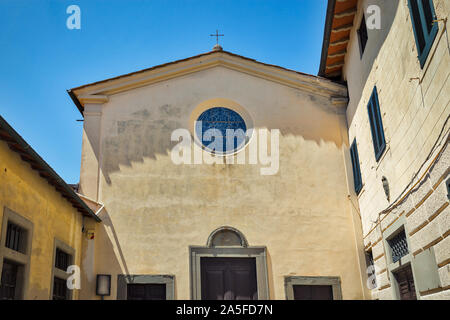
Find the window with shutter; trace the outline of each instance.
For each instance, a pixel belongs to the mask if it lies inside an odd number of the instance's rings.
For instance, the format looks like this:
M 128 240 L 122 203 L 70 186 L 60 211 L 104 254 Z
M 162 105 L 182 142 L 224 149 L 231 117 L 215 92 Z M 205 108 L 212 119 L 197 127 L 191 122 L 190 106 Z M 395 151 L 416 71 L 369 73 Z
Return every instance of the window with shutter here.
M 433 2 L 432 0 L 409 0 L 409 5 L 412 23 L 418 51 L 418 56 L 422 69 L 426 61 L 439 28 L 437 22 L 433 22 L 436 18 Z
M 358 151 L 356 142 L 355 138 L 351 146 L 350 151 L 353 172 L 354 184 L 355 191 L 357 194 L 361 191 L 362 187 L 362 181 L 360 168 Z
M 376 161 L 379 161 L 386 147 L 386 145 L 383 126 L 379 104 L 379 101 L 377 91 L 377 87 L 375 86 L 367 107 L 373 142 Z

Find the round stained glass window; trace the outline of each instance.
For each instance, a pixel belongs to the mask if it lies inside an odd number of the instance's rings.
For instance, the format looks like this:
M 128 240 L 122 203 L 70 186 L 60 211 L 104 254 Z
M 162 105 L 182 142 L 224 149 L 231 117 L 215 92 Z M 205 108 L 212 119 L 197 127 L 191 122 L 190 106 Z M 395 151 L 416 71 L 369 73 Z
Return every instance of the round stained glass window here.
M 222 154 L 227 154 L 232 153 L 242 148 L 246 142 L 246 132 L 247 128 L 244 120 L 238 113 L 230 109 L 222 107 L 214 107 L 203 112 L 196 121 L 195 127 L 196 135 L 201 142 L 205 149 L 213 153 Z

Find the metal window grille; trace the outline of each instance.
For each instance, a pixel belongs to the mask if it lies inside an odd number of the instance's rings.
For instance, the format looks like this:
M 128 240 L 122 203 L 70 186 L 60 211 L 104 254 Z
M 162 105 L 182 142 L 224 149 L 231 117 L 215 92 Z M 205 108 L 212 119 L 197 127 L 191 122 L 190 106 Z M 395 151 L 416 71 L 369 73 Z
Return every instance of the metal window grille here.
M 398 234 L 388 241 L 389 245 L 390 245 L 392 253 L 392 260 L 393 262 L 397 262 L 402 257 L 408 254 L 409 252 L 406 237 L 405 231 L 403 230 Z
M 66 280 L 65 280 L 55 277 L 53 283 L 53 300 L 67 300 L 68 298 L 68 293 Z
M 16 296 L 16 289 L 18 269 L 18 265 L 4 261 L 3 266 L 1 277 L 0 286 L 0 300 L 14 300 Z
M 55 263 L 55 267 L 61 270 L 66 271 L 70 263 L 70 255 L 58 248 L 56 250 Z
M 26 231 L 22 228 L 14 223 L 8 222 L 5 246 L 10 249 L 20 252 L 23 248 L 22 244 L 24 240 L 25 234 Z

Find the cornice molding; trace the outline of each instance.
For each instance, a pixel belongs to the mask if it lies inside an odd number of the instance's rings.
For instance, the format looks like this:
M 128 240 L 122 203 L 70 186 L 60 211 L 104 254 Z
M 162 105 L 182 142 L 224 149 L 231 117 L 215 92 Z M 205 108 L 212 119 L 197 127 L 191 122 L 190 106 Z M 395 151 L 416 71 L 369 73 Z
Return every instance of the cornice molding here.
M 108 102 L 109 96 L 175 78 L 216 67 L 222 67 L 251 75 L 263 79 L 329 98 L 331 100 L 337 98 L 347 99 L 347 89 L 344 85 L 336 83 L 327 79 L 305 74 L 273 65 L 269 65 L 224 51 L 207 53 L 206 54 L 153 68 L 80 87 L 71 90 L 83 107 L 87 104 L 102 104 Z

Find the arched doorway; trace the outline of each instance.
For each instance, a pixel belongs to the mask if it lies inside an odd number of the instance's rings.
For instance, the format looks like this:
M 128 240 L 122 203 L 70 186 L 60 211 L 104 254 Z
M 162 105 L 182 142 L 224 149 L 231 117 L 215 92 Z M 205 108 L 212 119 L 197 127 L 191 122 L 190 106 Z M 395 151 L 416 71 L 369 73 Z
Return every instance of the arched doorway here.
M 266 246 L 249 246 L 245 236 L 238 230 L 232 227 L 224 226 L 213 231 L 208 238 L 206 246 L 190 246 L 191 290 L 191 298 L 195 300 L 260 300 L 269 299 L 269 293 L 267 275 Z

